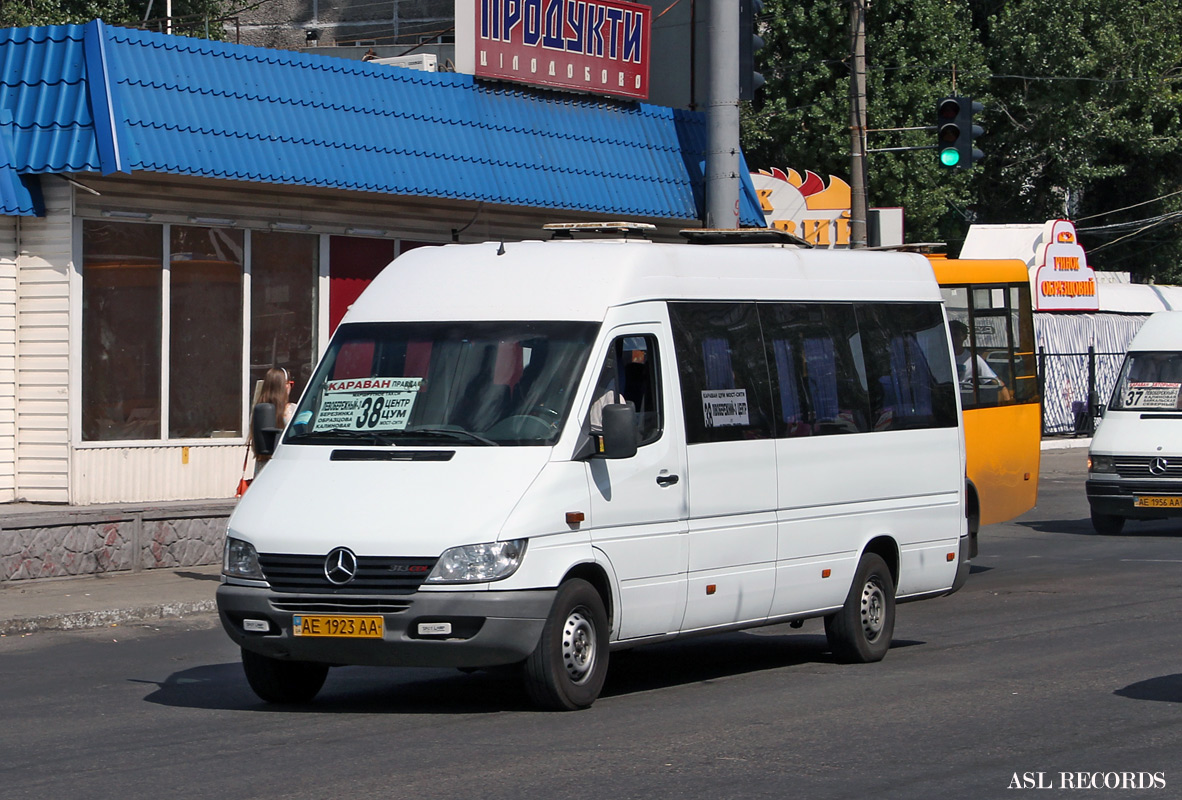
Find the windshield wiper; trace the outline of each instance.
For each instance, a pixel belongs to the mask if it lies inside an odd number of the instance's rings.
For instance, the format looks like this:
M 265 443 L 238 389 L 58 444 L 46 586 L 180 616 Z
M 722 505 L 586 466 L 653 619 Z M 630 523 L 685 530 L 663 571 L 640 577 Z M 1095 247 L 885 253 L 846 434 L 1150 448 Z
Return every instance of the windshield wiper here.
M 355 429 L 334 428 L 325 430 L 311 431 L 300 434 L 291 434 L 288 438 L 295 440 L 303 440 L 327 438 L 332 439 L 346 439 L 367 441 L 375 445 L 393 445 L 394 441 L 388 432 L 381 433 L 374 431 L 367 431 Z
M 398 432 L 408 437 L 421 436 L 425 438 L 441 437 L 455 440 L 476 442 L 490 446 L 501 446 L 497 442 L 475 433 L 462 429 L 440 428 L 414 428 Z

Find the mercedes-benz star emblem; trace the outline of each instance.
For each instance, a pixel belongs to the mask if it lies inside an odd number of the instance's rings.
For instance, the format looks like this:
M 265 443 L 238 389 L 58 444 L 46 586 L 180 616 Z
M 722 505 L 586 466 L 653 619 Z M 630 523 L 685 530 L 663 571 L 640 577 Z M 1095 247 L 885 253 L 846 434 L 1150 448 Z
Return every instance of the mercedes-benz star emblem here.
M 1151 474 L 1158 476 L 1165 474 L 1168 466 L 1168 460 L 1163 457 L 1154 457 L 1151 461 L 1149 467 Z
M 342 547 L 331 550 L 325 559 L 324 574 L 328 581 L 335 585 L 343 585 L 353 580 L 357 572 L 358 566 L 356 555 L 348 549 Z

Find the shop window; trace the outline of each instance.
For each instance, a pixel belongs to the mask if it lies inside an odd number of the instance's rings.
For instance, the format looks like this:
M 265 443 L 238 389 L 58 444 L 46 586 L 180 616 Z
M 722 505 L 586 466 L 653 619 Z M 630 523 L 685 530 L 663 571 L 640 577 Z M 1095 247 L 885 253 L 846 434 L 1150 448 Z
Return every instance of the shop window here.
M 272 366 L 286 367 L 295 382 L 293 393 L 301 391 L 316 358 L 316 297 L 319 245 L 318 235 L 248 231 L 232 228 L 86 220 L 82 221 L 82 440 L 89 442 L 240 437 L 249 398 L 243 394 L 243 329 L 244 275 L 249 245 L 252 276 L 249 374 L 252 386 Z
M 169 410 L 169 438 L 200 438 L 241 435 L 242 401 L 242 315 L 244 232 L 234 229 L 172 226 L 170 233 Z
M 303 391 L 316 361 L 316 283 L 319 271 L 319 236 L 311 234 L 255 231 L 251 238 L 251 276 L 250 382 L 252 387 L 262 380 L 267 370 L 273 366 L 285 368 L 293 382 L 292 401 Z
M 96 221 L 88 220 L 83 222 L 82 395 L 82 436 L 88 441 L 159 439 L 161 433 L 161 346 L 163 263 L 163 245 L 160 225 Z

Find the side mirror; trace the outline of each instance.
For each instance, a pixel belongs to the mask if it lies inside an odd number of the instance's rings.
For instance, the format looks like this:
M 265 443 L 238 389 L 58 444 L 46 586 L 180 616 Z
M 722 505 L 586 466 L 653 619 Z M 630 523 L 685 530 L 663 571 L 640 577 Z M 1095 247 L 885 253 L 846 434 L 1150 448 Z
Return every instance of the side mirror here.
M 636 454 L 638 446 L 638 424 L 634 405 L 631 402 L 604 406 L 602 418 L 603 426 L 599 450 L 595 455 L 602 458 L 613 459 L 630 458 Z
M 1106 404 L 1100 403 L 1096 405 L 1096 409 L 1095 413 L 1096 417 L 1103 417 L 1107 409 Z
M 275 452 L 278 436 L 281 431 L 277 426 L 276 407 L 270 403 L 257 403 L 252 410 L 251 432 L 254 451 L 256 455 L 269 456 Z

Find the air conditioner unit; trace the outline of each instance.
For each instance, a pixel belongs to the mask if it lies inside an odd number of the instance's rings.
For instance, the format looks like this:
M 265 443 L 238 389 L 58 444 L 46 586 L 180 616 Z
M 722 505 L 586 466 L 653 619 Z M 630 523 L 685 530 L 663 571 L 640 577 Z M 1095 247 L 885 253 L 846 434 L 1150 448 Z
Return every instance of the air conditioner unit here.
M 422 53 L 403 56 L 379 58 L 373 60 L 369 63 L 392 65 L 422 71 L 437 72 L 437 55 L 428 53 Z

